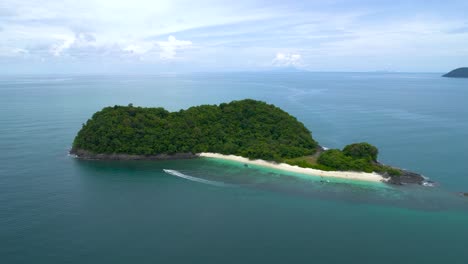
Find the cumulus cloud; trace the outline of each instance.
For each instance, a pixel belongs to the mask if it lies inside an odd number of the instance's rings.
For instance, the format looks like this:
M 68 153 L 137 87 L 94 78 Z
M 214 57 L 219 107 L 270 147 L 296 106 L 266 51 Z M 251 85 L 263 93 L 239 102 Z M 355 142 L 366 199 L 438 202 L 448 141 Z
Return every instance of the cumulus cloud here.
M 173 35 L 169 36 L 167 41 L 158 41 L 157 43 L 161 49 L 160 56 L 163 59 L 169 60 L 177 58 L 176 57 L 178 49 L 179 50 L 188 48 L 193 45 L 191 41 L 183 40 L 177 40 Z
M 155 54 L 159 59 L 166 60 L 173 60 L 178 58 L 178 51 L 188 48 L 192 46 L 192 42 L 187 40 L 179 40 L 172 35 L 168 37 L 167 41 L 146 41 L 148 40 L 136 41 L 130 42 L 126 44 L 122 44 L 122 50 L 128 54 L 132 55 L 136 55 L 139 59 L 153 61 L 151 60 L 156 59 Z
M 12 52 L 16 54 L 20 54 L 24 55 L 29 53 L 29 51 L 25 49 L 18 48 L 14 48 L 13 50 L 12 48 Z
M 0 62 L 3 57 L 9 59 L 17 57 L 27 64 L 27 60 L 50 60 L 51 65 L 61 60 L 66 64 L 97 61 L 109 62 L 118 69 L 119 63 L 134 62 L 143 62 L 152 67 L 160 62 L 175 61 L 174 68 L 198 70 L 202 67 L 215 70 L 224 69 L 251 69 L 267 67 L 292 67 L 322 70 L 372 70 L 391 63 L 400 66 L 399 70 L 420 71 L 443 71 L 468 58 L 468 19 L 465 13 L 467 1 L 456 1 L 448 8 L 442 3 L 427 6 L 423 0 L 414 0 L 410 10 L 396 14 L 391 4 L 371 4 L 366 1 L 364 9 L 356 2 L 344 10 L 339 3 L 325 7 L 321 1 L 308 1 L 307 6 L 300 1 L 293 0 L 286 6 L 280 1 L 220 1 L 201 0 L 195 5 L 189 0 L 134 0 L 130 1 L 86 0 L 75 1 L 43 0 L 0 0 Z M 7 63 L 0 63 L 0 67 L 9 67 Z
M 302 57 L 300 54 L 296 53 L 284 53 L 278 52 L 272 62 L 273 66 L 284 67 L 298 67 L 302 66 Z
M 95 48 L 96 40 L 95 36 L 93 34 L 84 32 L 78 32 L 73 34 L 69 34 L 55 35 L 54 37 L 56 40 L 54 44 L 51 47 L 49 51 L 53 56 L 58 57 L 64 54 L 67 50 L 79 48 L 83 48 L 90 47 Z
M 0 45 L 0 57 L 8 57 L 27 56 L 29 53 L 30 52 L 26 49 L 19 48 L 5 47 L 1 47 Z
M 50 53 L 55 56 L 57 57 L 61 55 L 66 49 L 70 48 L 75 41 L 75 37 L 73 36 L 67 36 L 63 35 L 61 36 L 57 36 L 58 41 L 57 42 L 57 43 L 53 45 L 50 49 Z

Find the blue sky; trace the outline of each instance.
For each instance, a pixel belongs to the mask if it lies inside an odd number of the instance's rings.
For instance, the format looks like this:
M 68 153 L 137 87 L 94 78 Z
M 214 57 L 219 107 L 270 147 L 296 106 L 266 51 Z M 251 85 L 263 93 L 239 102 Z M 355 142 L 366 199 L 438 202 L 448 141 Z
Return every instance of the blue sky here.
M 364 1 L 343 0 L 319 1 L 249 1 L 125 0 L 36 1 L 26 0 L 2 0 L 0 4 L 0 71 L 4 73 L 149 73 L 205 71 L 247 71 L 266 70 L 291 67 L 314 71 L 373 71 L 444 72 L 460 66 L 468 66 L 468 1 Z

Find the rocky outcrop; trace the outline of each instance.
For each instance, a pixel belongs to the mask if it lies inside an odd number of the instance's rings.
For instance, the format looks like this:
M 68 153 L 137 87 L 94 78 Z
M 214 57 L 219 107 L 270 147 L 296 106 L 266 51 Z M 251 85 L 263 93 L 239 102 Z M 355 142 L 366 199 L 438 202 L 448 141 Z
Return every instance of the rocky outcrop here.
M 387 183 L 396 185 L 413 184 L 425 185 L 430 186 L 434 186 L 435 183 L 431 181 L 426 179 L 425 177 L 420 174 L 399 168 L 391 166 L 386 165 L 378 161 L 377 161 L 373 164 L 377 166 L 387 167 L 399 172 L 399 175 L 390 175 L 387 170 L 378 174 L 382 175 L 382 176 L 387 179 Z
M 387 175 L 389 174 L 383 175 L 383 176 L 389 179 L 387 183 L 398 185 L 411 184 L 415 184 L 424 185 L 424 183 L 427 183 L 427 185 L 433 185 L 433 182 L 429 181 L 428 181 L 421 175 L 420 174 L 409 171 L 404 170 L 400 170 L 401 174 L 401 175 L 397 176 L 393 175 Z
M 410 171 L 402 170 L 402 174 L 398 176 L 390 176 L 390 181 L 389 179 L 388 183 L 399 185 L 410 184 L 417 184 L 424 185 L 422 184 L 426 182 L 426 180 L 421 174 L 415 173 Z

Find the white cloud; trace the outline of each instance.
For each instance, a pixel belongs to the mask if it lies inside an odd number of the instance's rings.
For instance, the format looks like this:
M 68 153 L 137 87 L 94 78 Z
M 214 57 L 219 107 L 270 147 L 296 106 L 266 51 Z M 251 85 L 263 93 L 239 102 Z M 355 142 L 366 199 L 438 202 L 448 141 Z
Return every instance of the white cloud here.
M 0 40 L 1 57 L 19 55 L 11 51 L 11 47 L 30 50 L 31 56 L 44 58 L 51 57 L 64 57 L 71 54 L 75 48 L 83 49 L 88 47 L 90 52 L 92 48 L 102 50 L 110 48 L 114 51 L 120 50 L 120 55 L 126 56 L 130 53 L 134 55 L 145 55 L 145 58 L 155 55 L 161 59 L 173 59 L 181 55 L 177 52 L 191 45 L 191 41 L 181 40 L 171 37 L 166 41 L 154 42 L 155 37 L 166 36 L 188 29 L 227 24 L 256 19 L 269 16 L 269 12 L 253 10 L 246 12 L 235 12 L 236 10 L 245 9 L 245 5 L 236 3 L 232 5 L 216 4 L 210 0 L 198 2 L 194 7 L 191 0 L 134 0 L 130 1 L 122 0 L 83 0 L 79 1 L 65 0 L 61 1 L 53 0 L 46 0 L 42 1 L 30 0 L 19 1 L 13 0 L 3 0 L 0 5 L 0 20 L 2 36 Z M 79 32 L 93 32 L 92 38 L 88 35 L 78 36 Z M 81 52 L 72 55 L 90 54 Z M 192 6 L 185 10 L 183 6 Z M 95 40 L 93 44 L 89 43 L 93 39 Z M 8 12 L 7 18 L 3 13 Z M 160 52 L 160 54 L 155 54 L 151 52 Z
M 178 59 L 180 55 L 177 53 L 180 51 L 192 47 L 192 42 L 187 40 L 179 40 L 172 35 L 168 37 L 167 41 L 155 41 L 144 40 L 136 41 L 125 41 L 120 44 L 121 50 L 125 52 L 129 55 L 133 55 L 137 58 L 142 61 L 172 60 Z
M 27 56 L 29 53 L 30 52 L 26 49 L 19 48 L 5 47 L 0 47 L 0 57 L 22 57 Z
M 18 54 L 28 54 L 29 52 L 28 50 L 19 48 L 15 48 L 11 50 L 13 51 L 11 52 Z
M 61 55 L 64 51 L 72 46 L 75 41 L 75 37 L 74 36 L 70 36 L 62 35 L 57 37 L 59 43 L 54 44 L 51 48 L 50 50 L 51 54 L 52 54 L 57 57 Z
M 173 35 L 169 36 L 167 41 L 161 41 L 157 42 L 161 50 L 160 55 L 162 59 L 170 60 L 175 59 L 177 54 L 177 50 L 185 49 L 193 45 L 191 41 L 181 40 L 177 40 Z
M 120 62 L 143 62 L 152 67 L 162 61 L 177 61 L 173 67 L 198 70 L 204 66 L 211 69 L 242 69 L 246 67 L 314 67 L 318 70 L 329 69 L 373 69 L 383 62 L 404 66 L 411 70 L 442 69 L 449 64 L 459 64 L 466 60 L 468 53 L 467 17 L 461 12 L 465 9 L 461 3 L 450 6 L 450 15 L 424 10 L 415 5 L 413 12 L 399 14 L 387 12 L 386 5 L 368 5 L 364 8 L 335 9 L 325 7 L 321 1 L 308 1 L 307 5 L 297 1 L 285 3 L 266 1 L 229 1 L 199 0 L 195 6 L 191 0 L 42 0 L 2 0 L 0 6 L 0 60 L 4 57 L 8 59 L 15 58 L 55 62 L 61 60 L 71 63 L 95 61 L 110 62 L 117 67 Z M 407 61 L 417 55 L 421 58 Z M 186 59 L 181 63 L 180 58 Z
M 76 33 L 62 34 L 54 35 L 55 43 L 51 45 L 49 52 L 54 56 L 57 57 L 61 56 L 69 50 L 79 48 L 96 48 L 100 45 L 96 43 L 96 39 L 94 35 L 90 33 L 82 32 L 78 32 L 80 33 Z
M 296 53 L 284 53 L 278 52 L 272 62 L 273 66 L 286 67 L 300 67 L 303 65 L 302 62 L 302 57 L 300 54 Z

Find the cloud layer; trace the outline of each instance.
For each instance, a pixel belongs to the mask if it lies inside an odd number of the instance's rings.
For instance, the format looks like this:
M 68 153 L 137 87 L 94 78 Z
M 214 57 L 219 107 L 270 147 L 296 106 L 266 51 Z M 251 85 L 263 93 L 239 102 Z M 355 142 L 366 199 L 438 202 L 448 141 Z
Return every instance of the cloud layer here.
M 149 0 L 83 0 L 79 1 L 65 0 L 23 1 L 3 0 L 0 4 L 0 64 L 3 71 L 21 71 L 25 65 L 40 65 L 41 71 L 56 71 L 58 65 L 64 70 L 85 72 L 97 63 L 108 65 L 106 70 L 126 70 L 137 65 L 141 69 L 181 71 L 218 70 L 252 70 L 279 67 L 293 67 L 323 71 L 397 70 L 404 71 L 444 71 L 462 65 L 468 61 L 468 19 L 464 13 L 468 8 L 467 1 L 453 1 L 449 4 L 416 0 L 412 2 L 396 0 L 390 3 L 370 1 L 290 1 L 287 5 L 277 1 L 210 1 L 166 0 L 153 1 Z
M 272 65 L 282 67 L 299 67 L 303 66 L 301 60 L 301 55 L 296 53 L 284 53 L 278 52 L 272 62 Z

